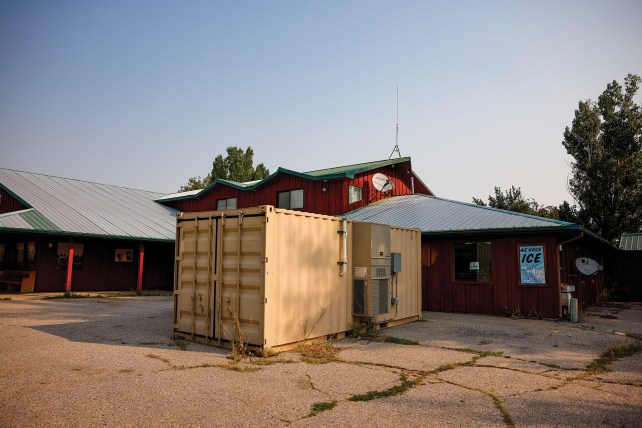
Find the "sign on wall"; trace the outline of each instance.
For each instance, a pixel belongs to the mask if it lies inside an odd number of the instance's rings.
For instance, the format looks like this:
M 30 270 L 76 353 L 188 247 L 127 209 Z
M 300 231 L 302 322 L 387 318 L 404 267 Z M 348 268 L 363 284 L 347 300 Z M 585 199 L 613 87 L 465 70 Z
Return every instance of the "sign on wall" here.
M 545 272 L 545 258 L 544 245 L 519 245 L 520 275 L 520 285 L 546 285 Z

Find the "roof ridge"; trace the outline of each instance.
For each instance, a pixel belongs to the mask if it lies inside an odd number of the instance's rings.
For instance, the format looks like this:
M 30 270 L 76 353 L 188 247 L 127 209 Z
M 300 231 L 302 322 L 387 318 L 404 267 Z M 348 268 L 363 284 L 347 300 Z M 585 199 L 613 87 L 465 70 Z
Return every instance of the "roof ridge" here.
M 100 185 L 104 186 L 113 187 L 124 189 L 164 195 L 164 193 L 160 192 L 153 191 L 124 186 L 102 183 L 99 182 L 74 178 L 60 176 L 49 174 L 39 173 L 21 170 L 3 167 L 0 167 L 0 170 L 6 170 L 14 172 L 47 177 L 79 182 L 90 184 Z
M 335 167 L 323 168 L 302 172 L 303 174 L 307 174 L 320 171 L 344 168 L 356 166 L 376 163 L 381 162 L 385 162 L 389 161 L 394 162 L 401 162 L 410 159 L 410 157 L 404 157 L 396 159 L 385 159 L 367 162 L 363 162 L 352 164 L 336 166 Z

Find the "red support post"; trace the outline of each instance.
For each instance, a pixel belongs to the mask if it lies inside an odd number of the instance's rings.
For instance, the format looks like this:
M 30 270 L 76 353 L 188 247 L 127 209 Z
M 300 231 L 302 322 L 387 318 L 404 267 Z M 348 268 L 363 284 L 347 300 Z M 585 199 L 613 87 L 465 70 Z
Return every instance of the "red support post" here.
M 139 294 L 142 292 L 143 280 L 144 255 L 144 244 L 141 243 L 139 247 L 139 262 L 137 280 L 137 293 Z
M 74 252 L 73 245 L 71 242 L 69 245 L 68 257 L 67 274 L 67 276 L 65 286 L 65 292 L 69 293 L 70 291 L 71 293 L 72 277 L 73 264 L 74 256 Z

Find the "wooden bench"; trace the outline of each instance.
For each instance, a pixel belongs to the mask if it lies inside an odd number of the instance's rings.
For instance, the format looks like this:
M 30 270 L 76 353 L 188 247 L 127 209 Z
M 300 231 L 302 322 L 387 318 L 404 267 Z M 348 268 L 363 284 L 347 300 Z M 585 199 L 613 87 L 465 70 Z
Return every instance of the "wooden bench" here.
M 4 285 L 4 290 L 9 291 L 18 291 L 21 293 L 33 292 L 35 284 L 36 271 L 14 270 L 7 270 L 3 271 L 0 271 L 0 291 Z

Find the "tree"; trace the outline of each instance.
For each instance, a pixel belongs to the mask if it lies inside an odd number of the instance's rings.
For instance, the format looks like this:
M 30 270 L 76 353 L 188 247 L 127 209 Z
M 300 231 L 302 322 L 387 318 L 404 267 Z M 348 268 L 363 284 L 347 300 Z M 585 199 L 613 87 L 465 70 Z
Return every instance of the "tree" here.
M 569 189 L 579 207 L 579 215 L 587 227 L 607 240 L 614 241 L 624 232 L 635 232 L 642 231 L 642 112 L 639 105 L 634 103 L 633 99 L 637 92 L 640 82 L 640 76 L 629 74 L 625 79 L 624 89 L 614 80 L 599 97 L 597 103 L 590 100 L 580 101 L 570 128 L 566 127 L 562 144 L 574 160 L 571 165 L 572 177 L 569 182 Z
M 205 178 L 197 177 L 193 177 L 189 178 L 188 183 L 180 188 L 179 192 L 200 189 L 209 185 L 218 179 L 222 179 L 237 182 L 244 182 L 263 179 L 270 175 L 269 171 L 262 162 L 254 168 L 253 161 L 253 150 L 250 146 L 244 151 L 240 148 L 232 146 L 227 148 L 227 156 L 217 155 L 213 163 L 212 170 Z
M 578 223 L 578 217 L 576 208 L 565 201 L 557 207 L 541 205 L 531 198 L 525 199 L 519 187 L 512 186 L 507 190 L 502 192 L 501 187 L 494 187 L 495 197 L 488 195 L 488 205 L 483 200 L 473 197 L 472 199 L 475 204 L 482 206 L 489 206 L 494 208 L 542 217 L 566 221 L 574 223 Z

